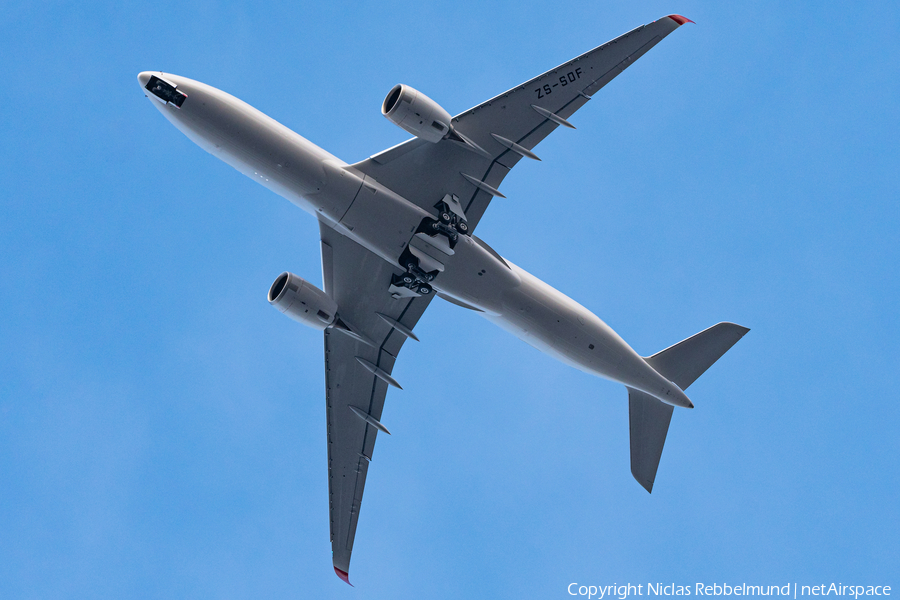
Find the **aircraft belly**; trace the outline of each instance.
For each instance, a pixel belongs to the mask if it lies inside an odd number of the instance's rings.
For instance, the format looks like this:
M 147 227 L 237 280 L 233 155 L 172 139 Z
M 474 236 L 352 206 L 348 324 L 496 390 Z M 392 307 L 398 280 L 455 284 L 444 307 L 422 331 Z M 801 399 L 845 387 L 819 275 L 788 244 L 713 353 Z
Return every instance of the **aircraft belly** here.
M 453 255 L 443 257 L 445 270 L 432 282 L 436 290 L 465 304 L 476 308 L 489 317 L 502 315 L 504 309 L 504 299 L 508 293 L 521 285 L 519 274 L 508 266 L 476 240 L 467 236 L 460 236 Z
M 598 318 L 584 309 L 578 311 L 548 294 L 534 293 L 544 291 L 530 286 L 530 282 L 506 295 L 503 314 L 499 318 L 509 324 L 506 328 L 531 345 L 580 370 L 614 380 L 620 380 L 620 365 L 629 352 L 616 343 L 615 334 Z
M 664 379 L 614 331 L 595 314 L 549 285 L 514 265 L 509 264 L 519 277 L 521 284 L 504 290 L 502 305 L 495 314 L 485 314 L 487 318 L 536 348 L 578 369 L 643 391 L 656 397 L 662 396 L 675 385 Z
M 346 166 L 343 162 L 278 122 L 236 98 L 216 88 L 182 77 L 165 74 L 167 78 L 173 80 L 188 96 L 181 108 L 154 102 L 167 119 L 195 143 L 214 156 L 310 213 L 323 213 L 334 220 L 344 213 L 355 195 L 337 194 L 324 195 L 315 201 L 310 200 L 326 188 L 328 180 L 322 164 L 327 161 Z M 322 200 L 332 203 L 323 205 Z
M 307 212 L 314 213 L 318 207 L 306 198 L 312 195 L 324 184 L 324 173 L 311 183 L 309 178 L 310 168 L 299 170 L 290 166 L 299 164 L 303 156 L 294 149 L 286 148 L 267 151 L 259 151 L 258 147 L 248 146 L 238 143 L 232 138 L 201 121 L 194 121 L 190 130 L 183 129 L 187 136 L 202 148 L 246 176 L 290 201 Z
M 347 234 L 367 248 L 399 268 L 399 259 L 404 249 L 409 243 L 423 219 L 427 217 L 427 212 L 366 176 L 354 199 L 344 214 L 339 217 L 338 221 Z M 385 282 L 385 289 L 390 282 Z

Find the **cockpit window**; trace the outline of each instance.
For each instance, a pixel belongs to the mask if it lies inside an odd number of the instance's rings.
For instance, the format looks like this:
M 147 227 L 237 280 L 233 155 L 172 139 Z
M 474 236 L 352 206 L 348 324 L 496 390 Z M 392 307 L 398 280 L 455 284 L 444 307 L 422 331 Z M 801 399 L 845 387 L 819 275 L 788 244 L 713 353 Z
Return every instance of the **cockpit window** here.
M 177 90 L 175 86 L 164 80 L 155 76 L 151 76 L 145 87 L 150 92 L 158 98 L 168 103 L 174 104 L 177 108 L 181 108 L 184 101 L 187 97 L 187 95 Z

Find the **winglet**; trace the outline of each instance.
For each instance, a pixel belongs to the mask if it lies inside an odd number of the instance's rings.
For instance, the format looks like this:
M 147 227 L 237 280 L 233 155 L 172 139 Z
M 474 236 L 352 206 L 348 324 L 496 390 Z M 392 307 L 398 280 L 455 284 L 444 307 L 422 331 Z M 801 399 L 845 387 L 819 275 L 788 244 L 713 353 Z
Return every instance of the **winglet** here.
M 339 578 L 352 587 L 356 587 L 349 582 L 349 576 L 347 572 L 342 570 L 337 567 L 334 567 L 334 571 Z
M 674 14 L 667 16 L 674 21 L 680 26 L 686 23 L 695 23 L 695 22 L 683 16 Z

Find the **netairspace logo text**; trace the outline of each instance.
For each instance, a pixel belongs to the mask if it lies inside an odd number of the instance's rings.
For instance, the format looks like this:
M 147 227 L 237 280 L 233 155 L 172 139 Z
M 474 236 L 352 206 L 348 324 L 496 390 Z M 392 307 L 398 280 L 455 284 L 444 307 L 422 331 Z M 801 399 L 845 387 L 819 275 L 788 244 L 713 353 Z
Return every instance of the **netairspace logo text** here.
M 585 585 L 574 582 L 567 586 L 568 595 L 600 600 L 625 600 L 631 596 L 780 596 L 795 600 L 800 596 L 837 596 L 852 597 L 856 600 L 863 596 L 890 596 L 891 587 L 882 585 L 873 586 L 859 585 L 845 585 L 841 583 L 810 585 L 787 584 L 782 586 L 774 585 L 726 584 L 710 584 L 700 583 L 685 585 L 656 583 L 638 584 L 614 584 L 602 586 Z

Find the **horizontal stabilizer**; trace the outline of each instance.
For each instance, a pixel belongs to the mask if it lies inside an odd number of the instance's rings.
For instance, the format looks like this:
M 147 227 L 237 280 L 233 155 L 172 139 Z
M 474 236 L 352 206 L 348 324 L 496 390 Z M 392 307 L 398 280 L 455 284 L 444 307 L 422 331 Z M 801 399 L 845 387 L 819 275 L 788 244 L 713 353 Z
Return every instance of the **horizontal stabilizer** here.
M 631 467 L 633 476 L 647 491 L 651 492 L 665 442 L 668 429 L 674 408 L 643 392 L 628 387 L 629 395 L 629 412 Z
M 645 359 L 655 370 L 684 390 L 689 386 L 750 330 L 734 323 L 723 322 L 715 325 Z

